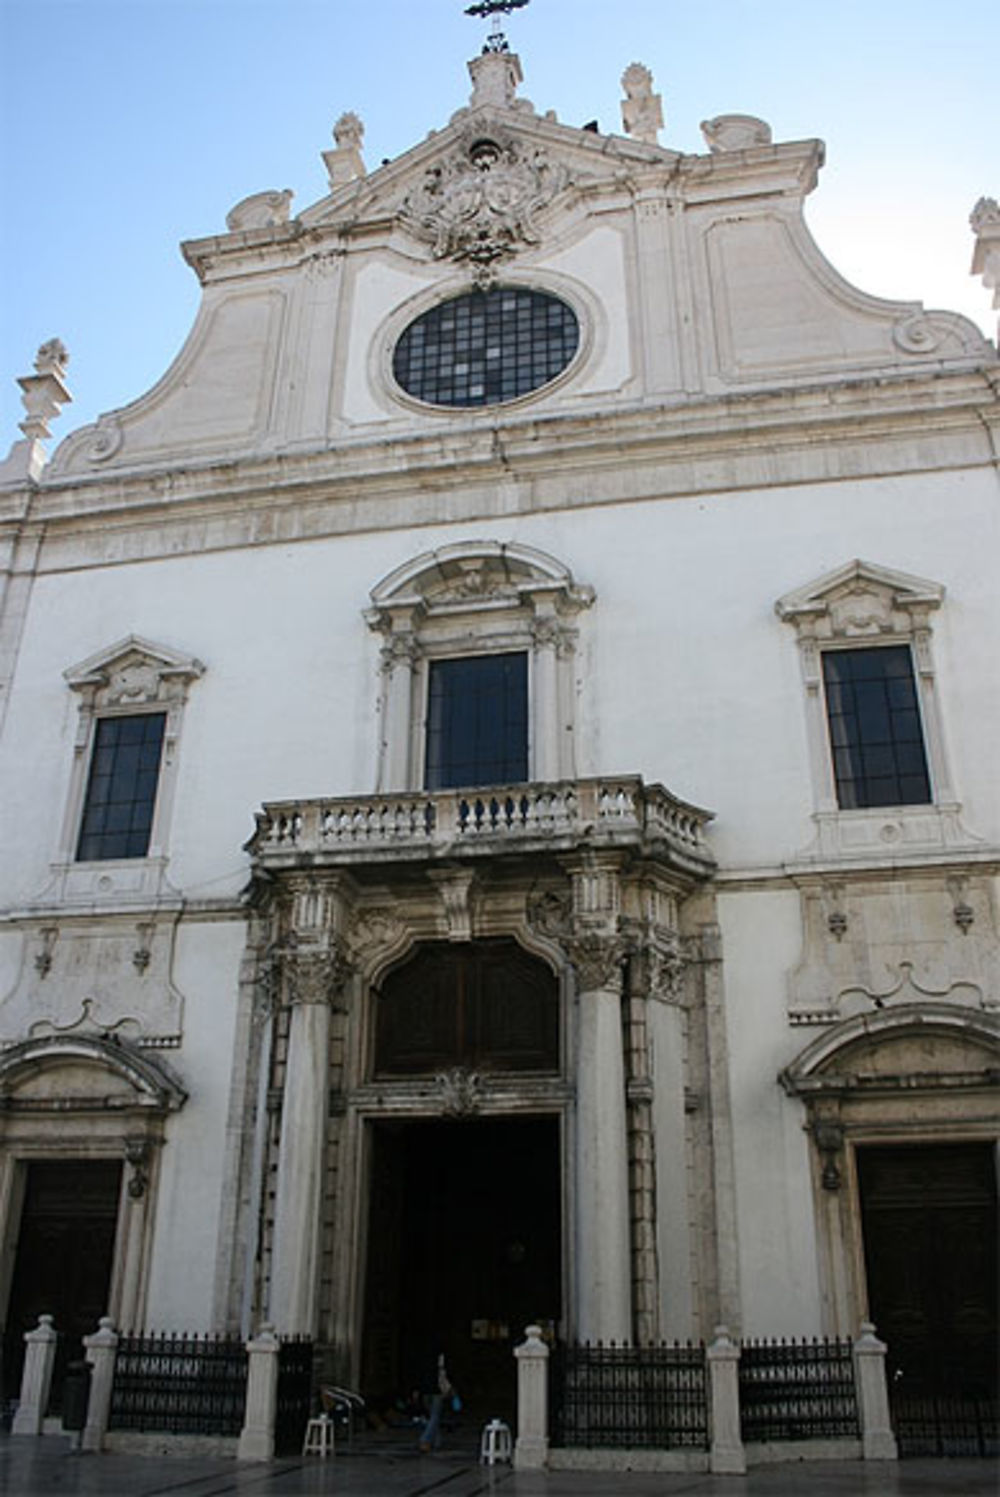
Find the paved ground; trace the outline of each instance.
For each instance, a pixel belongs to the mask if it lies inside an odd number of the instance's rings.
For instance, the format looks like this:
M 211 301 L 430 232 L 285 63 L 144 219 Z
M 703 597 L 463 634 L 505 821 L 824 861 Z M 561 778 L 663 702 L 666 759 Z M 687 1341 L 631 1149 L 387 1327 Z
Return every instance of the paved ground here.
M 474 1497 L 495 1493 L 497 1497 L 997 1497 L 999 1469 L 993 1462 L 972 1460 L 908 1461 L 898 1464 L 813 1462 L 755 1468 L 746 1477 L 621 1473 L 514 1473 L 507 1468 L 482 1469 L 471 1457 L 445 1451 L 428 1457 L 402 1451 L 340 1454 L 328 1461 L 290 1459 L 267 1465 L 237 1465 L 233 1460 L 178 1457 L 154 1458 L 121 1454 L 79 1455 L 70 1451 L 67 1440 L 57 1437 L 30 1438 L 2 1436 L 0 1440 L 0 1492 L 6 1497 L 200 1497 L 402 1497 Z

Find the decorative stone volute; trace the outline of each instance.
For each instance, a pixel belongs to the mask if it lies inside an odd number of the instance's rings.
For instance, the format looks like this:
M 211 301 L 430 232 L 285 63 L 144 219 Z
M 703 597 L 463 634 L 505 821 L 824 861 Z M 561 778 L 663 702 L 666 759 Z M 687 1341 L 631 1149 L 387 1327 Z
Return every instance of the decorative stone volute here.
M 262 191 L 244 198 L 231 209 L 226 218 L 227 228 L 232 232 L 271 227 L 288 222 L 291 201 L 294 195 L 292 189 Z
M 741 151 L 772 144 L 772 128 L 763 120 L 757 117 L 741 114 L 724 114 L 702 122 L 700 127 L 706 143 L 713 154 Z

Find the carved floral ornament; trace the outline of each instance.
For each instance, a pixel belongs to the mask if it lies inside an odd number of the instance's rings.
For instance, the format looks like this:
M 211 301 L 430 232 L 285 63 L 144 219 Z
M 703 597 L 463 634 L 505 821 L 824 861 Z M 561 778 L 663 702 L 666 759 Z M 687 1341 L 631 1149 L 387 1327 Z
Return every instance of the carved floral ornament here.
M 470 265 L 476 283 L 485 288 L 496 279 L 496 263 L 541 240 L 535 217 L 566 185 L 570 177 L 565 164 L 553 163 L 542 148 L 528 146 L 497 130 L 488 135 L 467 135 L 459 147 L 427 169 L 420 183 L 405 196 L 399 208 L 401 221 L 414 236 L 430 245 L 434 259 L 449 259 Z

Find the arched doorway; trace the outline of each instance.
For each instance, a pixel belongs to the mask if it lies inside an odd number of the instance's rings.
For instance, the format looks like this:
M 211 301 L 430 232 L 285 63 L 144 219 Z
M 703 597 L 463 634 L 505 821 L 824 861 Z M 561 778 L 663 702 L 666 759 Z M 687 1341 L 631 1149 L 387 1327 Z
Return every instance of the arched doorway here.
M 996 1438 L 998 1311 L 997 1149 L 1000 1138 L 1000 1098 L 995 1085 L 1000 1054 L 1000 1025 L 994 1015 L 949 1004 L 905 1005 L 858 1015 L 823 1032 L 781 1076 L 786 1089 L 804 1100 L 812 1142 L 819 1241 L 829 1331 L 853 1335 L 862 1319 L 872 1319 L 888 1348 L 887 1367 L 896 1433 L 902 1455 L 985 1454 Z

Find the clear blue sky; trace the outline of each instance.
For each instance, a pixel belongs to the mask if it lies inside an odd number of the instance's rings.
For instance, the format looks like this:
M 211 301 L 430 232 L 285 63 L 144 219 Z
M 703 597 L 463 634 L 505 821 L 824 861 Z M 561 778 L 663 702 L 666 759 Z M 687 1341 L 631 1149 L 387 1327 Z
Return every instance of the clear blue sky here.
M 70 350 L 69 383 L 76 399 L 54 426 L 56 438 L 137 397 L 161 375 L 187 335 L 198 301 L 198 282 L 179 256 L 178 241 L 222 231 L 227 210 L 248 192 L 290 186 L 297 211 L 325 195 L 321 157 L 337 115 L 352 108 L 365 120 L 368 169 L 414 145 L 468 100 L 466 61 L 480 49 L 486 27 L 462 15 L 465 0 L 16 0 L 0 0 L 0 143 L 3 185 L 0 352 L 0 455 L 16 437 L 22 412 L 14 378 L 29 371 L 39 343 L 59 335 Z M 704 151 L 698 122 L 721 112 L 748 112 L 769 120 L 779 141 L 819 135 L 827 144 L 827 163 L 807 212 L 819 245 L 840 271 L 866 291 L 963 311 L 993 336 L 990 294 L 968 274 L 972 245 L 967 216 L 979 195 L 1000 196 L 1000 7 L 995 0 L 828 0 L 824 5 L 790 0 L 534 0 L 505 24 L 525 71 L 523 94 L 570 125 L 597 118 L 603 131 L 620 131 L 620 74 L 633 59 L 651 66 L 668 117 L 661 143 L 686 152 Z

